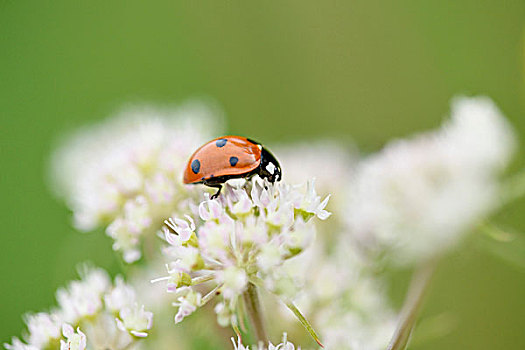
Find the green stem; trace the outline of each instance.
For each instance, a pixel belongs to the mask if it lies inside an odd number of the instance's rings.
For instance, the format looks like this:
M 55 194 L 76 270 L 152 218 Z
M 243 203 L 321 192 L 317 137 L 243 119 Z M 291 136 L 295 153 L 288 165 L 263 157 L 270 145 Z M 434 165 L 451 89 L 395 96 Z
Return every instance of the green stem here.
M 309 334 L 317 343 L 321 348 L 324 348 L 324 346 L 321 342 L 319 337 L 311 325 L 306 318 L 295 305 L 292 301 L 288 301 L 284 303 L 286 304 L 286 306 L 291 310 L 305 328 Z
M 413 277 L 403 306 L 399 323 L 397 328 L 386 350 L 402 350 L 406 349 L 408 343 L 416 321 L 427 290 L 435 270 L 435 261 L 429 262 L 416 272 Z
M 267 334 L 264 325 L 262 312 L 256 286 L 250 282 L 248 285 L 247 289 L 243 294 L 244 301 L 252 326 L 255 331 L 256 336 L 258 341 L 262 342 L 266 344 L 268 340 Z

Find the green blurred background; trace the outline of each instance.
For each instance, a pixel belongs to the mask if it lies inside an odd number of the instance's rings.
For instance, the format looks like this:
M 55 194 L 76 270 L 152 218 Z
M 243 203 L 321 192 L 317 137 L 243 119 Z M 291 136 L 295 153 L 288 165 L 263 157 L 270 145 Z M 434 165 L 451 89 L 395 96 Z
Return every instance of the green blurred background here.
M 62 203 L 51 195 L 46 178 L 49 154 L 58 136 L 83 124 L 103 119 L 125 102 L 176 103 L 190 97 L 208 96 L 217 100 L 228 116 L 228 132 L 250 135 L 268 143 L 319 137 L 332 137 L 355 142 L 365 151 L 376 150 L 389 139 L 438 126 L 447 112 L 449 99 L 456 94 L 486 94 L 494 99 L 516 127 L 520 136 L 525 134 L 524 34 L 525 30 L 525 0 L 425 1 L 184 1 L 29 1 L 0 0 L 0 251 L 0 341 L 22 332 L 21 313 L 40 310 L 54 304 L 54 290 L 76 274 L 76 263 L 90 259 L 114 272 L 118 267 L 108 239 L 102 234 L 78 234 L 72 229 L 70 213 Z M 446 311 L 455 321 L 452 331 L 432 342 L 414 342 L 412 349 L 525 349 L 525 269 L 510 265 L 471 245 L 451 256 L 440 269 L 424 312 L 433 315 Z M 496 219 L 500 223 L 525 232 L 525 200 L 515 204 Z M 405 279 L 393 288 L 403 289 Z

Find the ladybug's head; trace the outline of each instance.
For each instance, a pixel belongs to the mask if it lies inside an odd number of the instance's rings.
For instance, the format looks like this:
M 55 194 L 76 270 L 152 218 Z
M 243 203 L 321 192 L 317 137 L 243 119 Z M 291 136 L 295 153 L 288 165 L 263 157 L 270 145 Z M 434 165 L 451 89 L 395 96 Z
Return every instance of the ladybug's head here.
M 279 163 L 275 157 L 268 151 L 263 147 L 261 151 L 261 163 L 259 167 L 259 171 L 258 173 L 261 178 L 266 178 L 269 182 L 274 183 L 272 182 L 280 181 L 282 177 L 281 169 Z

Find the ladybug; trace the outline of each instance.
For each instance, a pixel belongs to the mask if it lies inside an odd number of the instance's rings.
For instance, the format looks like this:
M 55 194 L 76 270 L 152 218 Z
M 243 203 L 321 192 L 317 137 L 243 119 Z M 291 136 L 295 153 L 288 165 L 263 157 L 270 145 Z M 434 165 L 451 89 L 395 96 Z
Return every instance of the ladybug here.
M 281 180 L 281 171 L 279 163 L 271 153 L 259 143 L 248 138 L 237 136 L 224 136 L 212 140 L 206 143 L 196 150 L 189 160 L 184 172 L 183 179 L 184 184 L 203 184 L 210 187 L 218 188 L 218 190 L 211 198 L 213 199 L 218 197 L 222 189 L 222 185 L 228 180 L 236 178 L 250 178 L 256 174 L 272 183 Z

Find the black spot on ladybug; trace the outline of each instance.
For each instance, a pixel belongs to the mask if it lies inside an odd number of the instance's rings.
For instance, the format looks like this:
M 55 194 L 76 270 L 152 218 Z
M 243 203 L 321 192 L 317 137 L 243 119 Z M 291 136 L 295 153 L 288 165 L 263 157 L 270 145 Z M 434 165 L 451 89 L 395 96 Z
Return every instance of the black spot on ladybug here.
M 234 166 L 232 167 L 236 166 L 236 163 L 237 165 L 239 159 L 237 157 L 233 156 L 231 157 L 230 157 L 229 161 L 231 166 Z
M 220 139 L 216 141 L 216 146 L 220 148 L 226 145 L 227 141 L 227 139 Z
M 198 159 L 194 159 L 191 164 L 191 168 L 194 173 L 194 174 L 198 174 L 200 170 L 200 166 L 201 166 L 200 162 Z
M 205 177 L 202 177 L 201 180 L 205 180 Z

